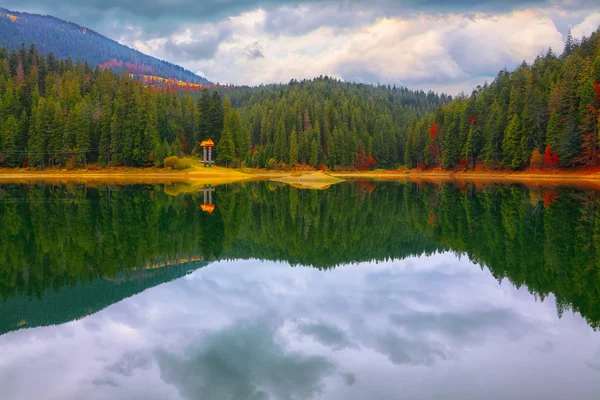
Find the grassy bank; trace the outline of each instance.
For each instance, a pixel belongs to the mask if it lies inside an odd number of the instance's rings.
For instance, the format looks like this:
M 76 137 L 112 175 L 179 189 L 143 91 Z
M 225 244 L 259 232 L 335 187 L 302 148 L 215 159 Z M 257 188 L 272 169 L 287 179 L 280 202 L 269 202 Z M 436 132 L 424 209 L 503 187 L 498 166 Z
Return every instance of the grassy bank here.
M 182 163 L 183 169 L 159 168 L 154 167 L 146 168 L 124 167 L 100 167 L 93 165 L 84 169 L 72 169 L 52 168 L 42 169 L 8 168 L 0 169 L 0 182 L 17 182 L 22 183 L 41 180 L 49 182 L 65 182 L 86 183 L 95 182 L 108 184 L 113 182 L 118 183 L 162 183 L 166 184 L 185 181 L 193 181 L 197 184 L 210 184 L 215 185 L 236 182 L 254 178 L 254 176 L 235 169 L 214 166 L 207 169 L 194 158 L 183 158 Z
M 352 178 L 361 179 L 398 180 L 423 181 L 474 181 L 491 183 L 498 182 L 518 182 L 532 184 L 540 183 L 547 184 L 592 184 L 600 186 L 600 167 L 583 169 L 576 169 L 507 171 L 499 170 L 451 171 L 439 169 L 417 170 L 334 171 L 326 172 L 288 170 L 284 171 L 270 171 L 244 168 L 238 169 L 219 167 L 206 168 L 194 158 L 189 157 L 182 160 L 184 169 L 161 168 L 107 167 L 91 166 L 85 169 L 74 169 L 48 168 L 43 170 L 19 168 L 0 168 L 0 183 L 5 182 L 26 183 L 41 180 L 53 183 L 93 183 L 104 184 L 117 183 L 126 184 L 145 183 L 152 184 L 160 183 L 169 184 L 181 182 L 187 182 L 195 186 L 203 184 L 219 185 L 248 180 L 260 180 L 267 179 L 285 183 L 301 188 L 326 188 L 333 184 Z

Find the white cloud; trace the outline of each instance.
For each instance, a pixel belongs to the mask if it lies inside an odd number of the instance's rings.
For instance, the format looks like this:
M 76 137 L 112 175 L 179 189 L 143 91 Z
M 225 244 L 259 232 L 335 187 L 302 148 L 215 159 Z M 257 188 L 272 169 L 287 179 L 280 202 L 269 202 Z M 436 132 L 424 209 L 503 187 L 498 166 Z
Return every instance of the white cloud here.
M 582 22 L 574 26 L 571 31 L 574 37 L 579 38 L 584 36 L 588 37 L 595 31 L 599 28 L 600 24 L 600 12 L 595 12 L 586 17 Z
M 133 43 L 138 49 L 181 64 L 190 70 L 201 70 L 214 82 L 255 85 L 328 75 L 351 81 L 404 85 L 413 88 L 445 90 L 453 94 L 470 90 L 496 74 L 502 67 L 514 68 L 524 60 L 530 62 L 538 55 L 551 47 L 558 53 L 563 48 L 562 34 L 554 22 L 558 17 L 557 11 L 552 9 L 533 9 L 516 11 L 505 14 L 423 14 L 401 17 L 376 18 L 368 9 L 356 8 L 353 16 L 345 9 L 309 4 L 297 8 L 283 7 L 268 11 L 261 9 L 241 14 L 216 23 L 188 25 L 181 28 L 186 34 L 186 46 L 180 50 L 167 44 L 177 43 L 174 36 L 146 41 L 138 40 Z M 590 28 L 600 16 L 597 12 L 589 16 L 574 28 L 574 33 Z M 335 21 L 328 24 L 308 23 L 315 14 L 320 21 Z M 227 34 L 209 33 L 223 26 L 227 26 Z M 249 49 L 258 48 L 256 56 L 249 56 Z M 334 22 L 340 19 L 344 21 L 343 28 Z M 283 30 L 282 24 L 290 26 Z

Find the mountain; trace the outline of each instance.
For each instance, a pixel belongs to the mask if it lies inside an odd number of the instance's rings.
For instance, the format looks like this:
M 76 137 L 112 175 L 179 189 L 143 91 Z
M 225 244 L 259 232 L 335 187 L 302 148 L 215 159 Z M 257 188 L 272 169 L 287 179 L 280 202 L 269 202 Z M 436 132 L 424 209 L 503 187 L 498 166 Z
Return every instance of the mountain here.
M 85 27 L 50 16 L 18 12 L 0 8 L 0 45 L 10 50 L 18 50 L 24 43 L 26 47 L 33 43 L 41 53 L 53 53 L 57 58 L 64 59 L 68 57 L 75 61 L 87 62 L 93 67 L 110 68 L 117 71 L 126 71 L 130 73 L 177 79 L 181 81 L 199 84 L 211 84 L 206 78 L 197 75 L 192 72 L 172 63 L 147 55 L 119 43 Z

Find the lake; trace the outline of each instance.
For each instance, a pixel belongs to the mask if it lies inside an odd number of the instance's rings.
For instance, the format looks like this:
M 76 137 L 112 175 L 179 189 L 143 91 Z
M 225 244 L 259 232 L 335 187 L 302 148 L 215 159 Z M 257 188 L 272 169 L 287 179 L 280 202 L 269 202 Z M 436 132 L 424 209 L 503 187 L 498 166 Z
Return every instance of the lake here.
M 599 399 L 600 393 L 600 278 L 600 192 L 592 188 L 483 184 L 376 182 L 364 180 L 341 183 L 322 191 L 297 189 L 284 184 L 261 182 L 219 186 L 154 185 L 108 186 L 30 184 L 0 185 L 0 393 L 1 399 L 399 399 Z

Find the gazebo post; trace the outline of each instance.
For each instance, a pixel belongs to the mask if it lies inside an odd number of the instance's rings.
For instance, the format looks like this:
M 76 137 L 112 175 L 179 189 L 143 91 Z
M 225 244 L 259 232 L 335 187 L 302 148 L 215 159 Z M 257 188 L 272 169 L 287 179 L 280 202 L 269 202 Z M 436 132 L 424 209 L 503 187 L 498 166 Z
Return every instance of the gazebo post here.
M 204 167 L 212 167 L 212 147 L 214 147 L 214 143 L 210 137 L 208 140 L 202 141 L 200 145 L 203 149 L 203 161 Z M 207 149 L 208 151 L 208 158 L 207 155 Z

